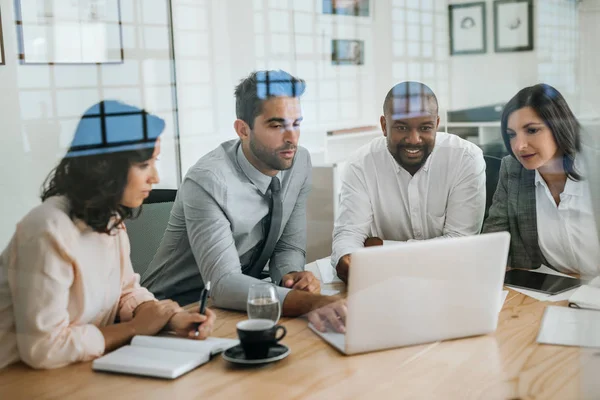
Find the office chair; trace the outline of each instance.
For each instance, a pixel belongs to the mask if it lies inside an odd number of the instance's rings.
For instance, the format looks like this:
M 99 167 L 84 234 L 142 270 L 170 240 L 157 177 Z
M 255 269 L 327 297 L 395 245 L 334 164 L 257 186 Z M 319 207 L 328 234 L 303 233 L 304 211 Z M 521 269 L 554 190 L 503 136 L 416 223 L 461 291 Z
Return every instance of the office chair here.
M 157 251 L 165 232 L 177 191 L 172 189 L 156 189 L 151 191 L 149 196 L 144 202 L 140 216 L 136 219 L 126 221 L 126 226 L 131 246 L 131 259 L 134 272 L 142 275 L 148 267 Z
M 497 186 L 499 178 L 499 174 L 501 163 L 501 158 L 489 155 L 484 154 L 484 158 L 486 165 L 486 204 L 485 208 L 484 221 L 486 217 L 487 218 Z

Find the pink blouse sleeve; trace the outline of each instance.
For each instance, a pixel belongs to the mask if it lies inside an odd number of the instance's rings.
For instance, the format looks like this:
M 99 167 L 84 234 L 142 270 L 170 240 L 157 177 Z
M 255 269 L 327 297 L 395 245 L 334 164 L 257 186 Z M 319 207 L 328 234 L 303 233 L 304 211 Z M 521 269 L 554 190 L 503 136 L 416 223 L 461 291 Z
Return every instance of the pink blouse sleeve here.
M 13 244 L 12 259 L 9 269 L 9 284 L 12 296 L 17 342 L 21 359 L 30 366 L 36 368 L 56 368 L 80 361 L 91 360 L 103 354 L 105 349 L 104 336 L 94 324 L 71 325 L 68 310 L 70 290 L 74 277 L 74 271 L 71 259 L 60 239 L 47 230 L 40 235 L 17 238 Z
M 119 233 L 121 247 L 122 283 L 122 289 L 119 304 L 119 315 L 121 323 L 133 319 L 133 312 L 137 306 L 144 302 L 156 300 L 153 294 L 149 292 L 146 288 L 140 286 L 140 275 L 134 272 L 130 258 L 130 243 L 125 229 L 121 229 Z

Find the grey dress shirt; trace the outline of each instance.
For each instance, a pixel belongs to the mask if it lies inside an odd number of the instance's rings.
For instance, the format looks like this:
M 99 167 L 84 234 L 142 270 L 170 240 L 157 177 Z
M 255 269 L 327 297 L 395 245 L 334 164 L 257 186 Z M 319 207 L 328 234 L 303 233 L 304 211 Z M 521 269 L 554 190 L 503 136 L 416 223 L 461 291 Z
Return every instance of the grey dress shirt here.
M 498 184 L 488 216 L 484 223 L 482 233 L 502 231 L 508 231 L 511 236 L 511 240 L 508 264 L 512 268 L 537 269 L 542 264 L 550 266 L 541 253 L 538 241 L 536 210 L 535 171 L 526 169 L 513 157 L 509 155 L 502 159 Z
M 156 297 L 173 299 L 183 305 L 198 301 L 204 282 L 211 281 L 211 296 L 216 307 L 245 310 L 249 287 L 260 280 L 247 275 L 251 266 L 251 261 L 257 258 L 269 229 L 268 222 L 270 194 L 269 187 L 272 177 L 264 175 L 251 165 L 243 153 L 240 141 L 236 139 L 224 143 L 203 157 L 188 171 L 178 192 L 165 233 L 156 255 L 142 278 L 142 285 L 147 287 Z M 290 272 L 303 271 L 305 263 L 306 233 L 306 203 L 311 184 L 311 163 L 308 151 L 299 146 L 291 169 L 279 172 L 283 207 L 282 225 L 279 238 L 268 265 L 273 282 L 280 283 L 282 276 Z M 278 286 L 279 298 L 282 303 L 289 290 Z

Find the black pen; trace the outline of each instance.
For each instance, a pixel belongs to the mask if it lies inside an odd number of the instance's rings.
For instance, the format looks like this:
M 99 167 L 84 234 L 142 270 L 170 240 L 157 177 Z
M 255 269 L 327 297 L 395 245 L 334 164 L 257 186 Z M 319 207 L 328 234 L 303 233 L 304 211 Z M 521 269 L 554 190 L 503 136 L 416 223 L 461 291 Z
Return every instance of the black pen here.
M 202 290 L 199 305 L 199 313 L 202 315 L 206 314 L 205 313 L 207 297 L 210 290 L 210 281 L 208 281 L 204 289 Z M 196 330 L 195 335 L 196 337 L 199 336 L 199 332 L 200 331 Z M 200 325 L 199 323 L 197 329 L 198 329 Z

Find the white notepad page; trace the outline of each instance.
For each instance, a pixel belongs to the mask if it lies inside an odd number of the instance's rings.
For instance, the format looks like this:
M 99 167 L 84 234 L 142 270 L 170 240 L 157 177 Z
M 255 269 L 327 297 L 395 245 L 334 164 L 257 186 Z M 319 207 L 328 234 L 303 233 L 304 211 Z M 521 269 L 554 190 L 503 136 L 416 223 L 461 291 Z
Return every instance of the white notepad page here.
M 569 299 L 569 302 L 575 305 L 580 308 L 600 310 L 600 277 L 598 277 L 593 280 L 585 285 L 583 285 L 577 289 Z
M 202 341 L 178 338 L 143 336 L 135 336 L 130 345 L 122 347 L 106 355 L 95 360 L 91 366 L 95 370 L 149 376 L 169 379 L 173 379 L 209 361 L 211 356 L 238 344 L 238 340 L 218 338 L 208 338 Z
M 537 340 L 537 343 L 569 346 L 592 347 L 596 347 L 600 348 L 600 311 L 578 309 L 555 306 L 548 306 L 545 310 Z

